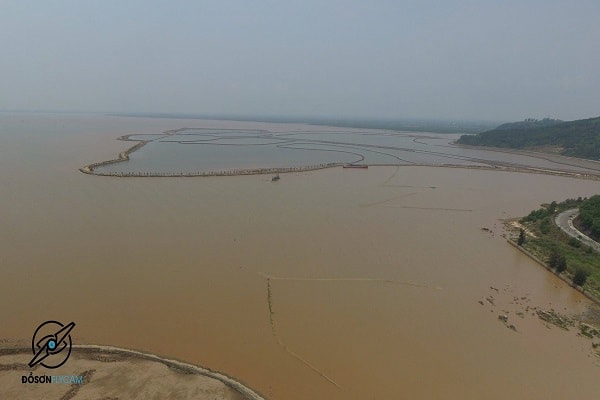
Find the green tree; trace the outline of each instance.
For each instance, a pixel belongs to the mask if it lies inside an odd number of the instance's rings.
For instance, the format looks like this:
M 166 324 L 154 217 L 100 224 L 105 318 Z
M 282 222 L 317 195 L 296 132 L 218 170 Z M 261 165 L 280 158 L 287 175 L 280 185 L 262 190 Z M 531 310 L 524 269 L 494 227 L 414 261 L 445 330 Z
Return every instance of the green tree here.
M 540 224 L 540 232 L 543 234 L 548 234 L 550 231 L 550 221 L 548 218 L 544 218 Z
M 583 286 L 587 280 L 588 276 L 590 275 L 590 271 L 589 270 L 585 268 L 580 266 L 581 267 L 576 268 L 572 280 L 573 284 L 580 286 Z
M 556 270 L 558 274 L 562 273 L 563 272 L 567 269 L 567 263 L 566 259 L 564 255 L 560 254 L 557 259 L 556 264 Z
M 579 220 L 583 229 L 589 231 L 590 235 L 596 240 L 600 240 L 600 195 L 596 195 L 584 200 L 581 204 L 579 208 L 580 213 Z
M 521 228 L 520 231 L 519 236 L 517 242 L 518 245 L 521 246 L 525 243 L 525 232 L 523 228 Z
M 553 250 L 551 254 L 550 255 L 548 262 L 549 267 L 553 269 L 557 267 L 559 258 L 560 258 L 560 255 L 557 250 Z

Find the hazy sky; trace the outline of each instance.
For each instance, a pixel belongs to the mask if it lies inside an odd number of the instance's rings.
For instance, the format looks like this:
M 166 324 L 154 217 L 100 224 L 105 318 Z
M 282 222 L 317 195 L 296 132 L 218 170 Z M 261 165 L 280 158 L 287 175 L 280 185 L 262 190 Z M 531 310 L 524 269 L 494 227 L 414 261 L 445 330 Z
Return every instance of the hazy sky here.
M 0 0 L 0 109 L 32 109 L 113 112 L 154 112 L 220 114 L 512 120 L 550 116 L 566 120 L 600 115 L 600 1 L 484 1 L 372 1 L 335 0 L 101 1 L 8 1 Z

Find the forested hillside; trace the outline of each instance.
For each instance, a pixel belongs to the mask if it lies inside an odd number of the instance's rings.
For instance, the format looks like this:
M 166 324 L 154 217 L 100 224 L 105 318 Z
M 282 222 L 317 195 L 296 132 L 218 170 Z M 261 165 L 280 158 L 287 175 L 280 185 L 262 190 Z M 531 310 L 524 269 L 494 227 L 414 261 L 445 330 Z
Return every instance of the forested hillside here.
M 518 149 L 529 149 L 547 151 L 569 156 L 591 159 L 600 159 L 600 117 L 565 122 L 558 120 L 550 119 L 536 120 L 530 119 L 516 123 L 503 124 L 492 130 L 473 135 L 464 135 L 456 142 L 460 144 L 498 147 Z

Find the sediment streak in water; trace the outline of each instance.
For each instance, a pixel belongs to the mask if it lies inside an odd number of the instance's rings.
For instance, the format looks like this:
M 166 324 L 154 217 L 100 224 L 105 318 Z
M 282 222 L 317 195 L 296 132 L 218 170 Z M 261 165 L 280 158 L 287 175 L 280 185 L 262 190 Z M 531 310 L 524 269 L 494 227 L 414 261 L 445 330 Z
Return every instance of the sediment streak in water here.
M 269 313 L 269 318 L 272 334 L 276 341 L 284 350 L 287 353 L 301 362 L 323 378 L 340 389 L 343 389 L 340 385 L 322 371 L 288 347 L 282 340 L 278 333 L 273 303 L 272 282 L 277 280 L 294 281 L 332 282 L 376 282 L 409 286 L 431 289 L 441 290 L 441 287 L 426 285 L 389 279 L 375 278 L 313 278 L 291 277 L 277 277 L 259 273 L 263 277 L 266 279 L 267 287 L 267 302 Z

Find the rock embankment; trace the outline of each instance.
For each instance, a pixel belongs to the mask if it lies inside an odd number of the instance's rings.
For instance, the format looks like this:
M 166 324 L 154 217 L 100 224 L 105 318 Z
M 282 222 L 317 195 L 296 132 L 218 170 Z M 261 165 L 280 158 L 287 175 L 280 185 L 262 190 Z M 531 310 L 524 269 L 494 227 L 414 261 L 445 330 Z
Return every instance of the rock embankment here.
M 221 176 L 253 175 L 262 174 L 277 174 L 310 171 L 341 166 L 345 163 L 324 163 L 306 166 L 288 167 L 268 168 L 238 169 L 215 171 L 172 172 L 131 172 L 127 171 L 119 172 L 98 170 L 98 168 L 111 164 L 128 161 L 130 154 L 140 149 L 153 140 L 140 140 L 137 144 L 122 152 L 114 159 L 89 164 L 79 169 L 83 173 L 102 176 L 123 177 L 198 177 Z M 174 135 L 181 131 L 187 130 L 188 128 L 164 131 L 165 136 L 160 136 L 160 138 Z M 132 135 L 125 135 L 118 138 L 118 140 L 129 141 L 137 141 L 131 138 Z
M 96 167 L 124 160 L 118 159 L 116 160 L 111 160 L 83 167 L 80 171 L 84 173 L 102 176 L 125 177 L 198 177 L 221 176 L 253 175 L 264 174 L 279 174 L 295 172 L 300 172 L 323 169 L 335 167 L 343 165 L 342 163 L 326 163 L 314 165 L 298 167 L 272 168 L 238 169 L 217 171 L 177 172 L 113 172 L 95 171 Z

